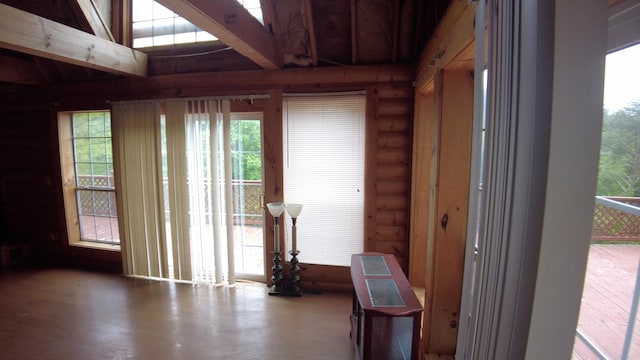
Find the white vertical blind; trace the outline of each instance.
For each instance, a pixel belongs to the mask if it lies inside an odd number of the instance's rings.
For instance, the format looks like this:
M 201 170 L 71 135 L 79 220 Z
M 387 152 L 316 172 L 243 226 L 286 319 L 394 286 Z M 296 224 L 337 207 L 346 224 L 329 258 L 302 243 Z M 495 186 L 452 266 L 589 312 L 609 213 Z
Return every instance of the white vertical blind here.
M 471 201 L 480 213 L 470 217 L 470 223 L 477 232 L 477 261 L 473 256 L 473 237 L 467 237 L 470 247 L 467 252 L 464 293 L 471 297 L 463 300 L 461 327 L 457 355 L 466 359 L 491 359 L 522 358 L 527 347 L 536 280 L 544 214 L 549 149 L 553 70 L 551 66 L 554 48 L 552 41 L 542 39 L 553 39 L 553 18 L 554 2 L 503 1 L 489 0 L 486 5 L 487 39 L 486 138 L 476 146 L 476 150 L 482 149 L 482 156 L 474 156 L 477 180 L 481 168 L 477 162 L 482 161 L 482 193 L 469 194 L 480 197 Z M 478 71 L 484 67 L 484 56 L 478 56 Z M 477 110 L 476 125 L 483 120 Z M 483 136 L 479 130 L 475 132 L 476 137 Z M 477 96 L 479 102 L 483 96 Z
M 329 265 L 349 266 L 351 254 L 363 251 L 364 203 L 364 150 L 365 128 L 365 95 L 326 95 L 328 96 L 288 97 L 284 99 L 283 109 L 284 153 L 284 197 L 286 203 L 302 203 L 304 207 L 297 223 L 297 242 L 300 262 Z M 290 245 L 291 220 L 284 216 L 284 227 Z
M 173 102 L 165 104 L 166 114 L 165 131 L 167 151 L 167 187 L 169 206 L 173 211 L 169 211 L 170 237 L 166 240 L 171 242 L 172 263 L 173 279 L 190 280 L 192 276 L 191 267 L 189 236 L 188 201 L 187 172 L 187 161 L 185 152 L 186 146 L 185 117 L 185 104 L 181 102 Z
M 162 264 L 167 260 L 163 245 L 164 233 L 162 184 L 160 151 L 159 104 L 146 104 L 114 104 L 112 121 L 114 150 L 114 163 L 116 174 L 118 212 L 121 232 L 121 245 L 124 271 L 127 273 L 153 277 L 165 277 Z
M 169 216 L 165 219 L 164 212 L 161 120 L 160 103 L 114 103 L 113 119 L 116 174 L 118 183 L 121 224 L 123 230 L 122 251 L 126 274 L 210 283 L 235 282 L 233 255 L 234 238 L 231 182 L 230 107 L 229 100 L 215 101 L 196 100 L 192 101 L 172 101 L 165 103 L 165 122 L 167 193 Z M 224 114 L 217 113 L 220 108 Z

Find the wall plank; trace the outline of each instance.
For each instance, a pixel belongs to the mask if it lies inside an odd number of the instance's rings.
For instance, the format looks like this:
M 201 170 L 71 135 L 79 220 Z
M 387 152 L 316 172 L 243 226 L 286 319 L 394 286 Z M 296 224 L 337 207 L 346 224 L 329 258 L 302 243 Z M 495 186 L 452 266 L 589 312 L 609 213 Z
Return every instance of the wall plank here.
M 263 168 L 264 176 L 263 183 L 265 204 L 271 202 L 281 202 L 284 200 L 283 193 L 283 166 L 282 155 L 283 151 L 282 122 L 282 91 L 278 90 L 269 91 L 270 96 L 270 100 L 266 102 L 265 107 L 263 125 Z M 274 222 L 273 217 L 269 215 L 268 211 L 265 211 L 265 221 L 264 242 L 265 246 L 264 250 L 265 264 L 272 264 L 273 260 L 273 234 Z M 266 271 L 265 273 L 268 286 L 272 285 L 271 275 L 273 274 L 270 266 L 266 266 Z M 284 231 L 281 231 L 281 248 L 284 248 L 282 243 Z
M 411 196 L 411 210 L 410 239 L 411 255 L 409 280 L 413 286 L 426 286 L 427 243 L 429 234 L 428 228 L 429 208 L 431 181 L 431 158 L 433 139 L 433 131 L 435 130 L 433 113 L 434 99 L 433 92 L 428 96 L 418 94 L 416 95 L 413 140 L 413 150 Z
M 471 148 L 471 137 L 473 117 L 473 80 L 466 71 L 443 71 L 442 119 L 440 133 L 440 148 L 438 174 L 438 187 L 435 234 L 435 245 L 433 281 L 433 293 L 430 323 L 424 325 L 430 327 L 430 336 L 427 340 L 427 352 L 451 355 L 455 354 L 459 320 L 460 316 L 459 312 L 461 299 L 467 222 Z

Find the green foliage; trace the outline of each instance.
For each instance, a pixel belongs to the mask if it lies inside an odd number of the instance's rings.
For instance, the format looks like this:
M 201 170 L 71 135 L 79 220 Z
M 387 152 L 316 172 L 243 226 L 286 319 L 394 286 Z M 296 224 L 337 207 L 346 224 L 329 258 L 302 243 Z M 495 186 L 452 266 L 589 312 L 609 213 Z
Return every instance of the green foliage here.
M 73 114 L 73 123 L 76 169 L 78 175 L 108 175 L 113 173 L 113 163 L 110 116 L 110 112 L 83 112 Z M 260 120 L 239 120 L 231 122 L 232 156 L 232 175 L 233 179 L 254 180 L 260 180 L 262 176 L 261 145 L 261 133 Z M 163 171 L 167 176 L 166 136 L 162 135 L 162 150 Z M 202 141 L 202 151 L 206 153 L 209 146 L 208 141 Z M 202 121 L 202 133 L 208 133 L 208 123 Z M 204 157 L 202 161 L 209 161 Z M 162 126 L 162 132 L 166 131 Z M 207 168 L 207 164 L 202 164 Z
M 83 112 L 73 114 L 73 126 L 74 150 L 76 165 L 76 170 L 79 175 L 110 175 L 113 170 L 113 162 L 111 136 L 110 112 Z
M 597 194 L 607 196 L 640 196 L 640 102 L 634 102 L 627 107 L 614 113 L 604 112 L 603 127 Z
M 254 120 L 231 121 L 232 157 L 232 175 L 233 179 L 251 180 L 260 180 L 262 176 L 261 147 L 261 136 L 260 121 Z

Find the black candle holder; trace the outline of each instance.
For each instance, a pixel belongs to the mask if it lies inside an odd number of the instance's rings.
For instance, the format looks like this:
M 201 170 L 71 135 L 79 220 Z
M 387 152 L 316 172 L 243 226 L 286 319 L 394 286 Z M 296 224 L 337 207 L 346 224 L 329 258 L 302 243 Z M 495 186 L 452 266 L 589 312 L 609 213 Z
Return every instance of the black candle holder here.
M 288 296 L 302 296 L 302 291 L 299 286 L 298 283 L 300 279 L 299 273 L 300 269 L 298 262 L 297 255 L 301 252 L 297 251 L 290 250 L 289 253 L 292 257 L 290 263 L 288 282 L 286 291 Z
M 274 265 L 272 266 L 272 270 L 273 274 L 272 275 L 273 285 L 269 295 L 278 296 L 285 295 L 285 290 L 284 278 L 282 274 L 283 270 L 282 263 L 280 255 L 280 251 L 273 251 L 272 253 L 274 254 L 273 261 Z

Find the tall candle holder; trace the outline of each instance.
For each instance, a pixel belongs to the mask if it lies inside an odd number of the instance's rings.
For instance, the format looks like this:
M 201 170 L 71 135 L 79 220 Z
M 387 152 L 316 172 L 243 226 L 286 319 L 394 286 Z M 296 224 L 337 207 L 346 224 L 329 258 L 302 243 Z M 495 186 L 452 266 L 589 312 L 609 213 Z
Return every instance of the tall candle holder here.
M 268 203 L 267 206 L 270 213 L 274 218 L 274 243 L 273 256 L 272 276 L 273 284 L 272 289 L 269 293 L 269 295 L 282 295 L 285 293 L 284 278 L 282 274 L 283 269 L 282 266 L 282 260 L 280 256 L 279 218 L 284 210 L 284 203 L 274 202 L 276 203 Z
M 300 253 L 297 249 L 297 228 L 296 226 L 297 218 L 301 213 L 303 206 L 302 204 L 286 204 L 286 211 L 292 219 L 292 249 L 288 252 L 291 256 L 289 278 L 287 289 L 287 294 L 290 296 L 302 296 L 302 291 L 298 284 L 300 278 L 299 273 L 300 269 L 298 262 L 297 255 Z

